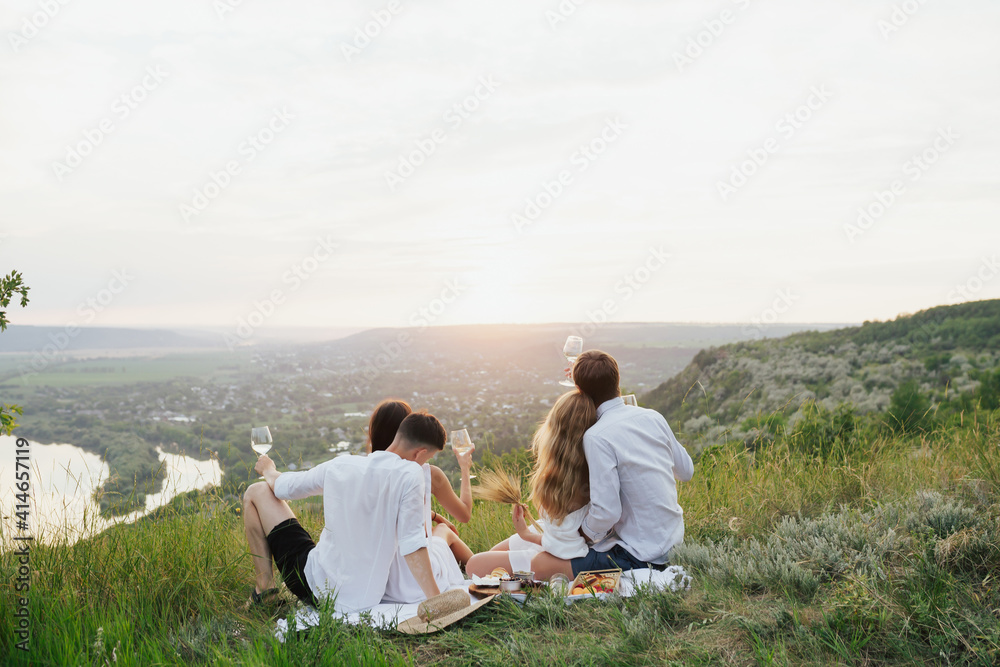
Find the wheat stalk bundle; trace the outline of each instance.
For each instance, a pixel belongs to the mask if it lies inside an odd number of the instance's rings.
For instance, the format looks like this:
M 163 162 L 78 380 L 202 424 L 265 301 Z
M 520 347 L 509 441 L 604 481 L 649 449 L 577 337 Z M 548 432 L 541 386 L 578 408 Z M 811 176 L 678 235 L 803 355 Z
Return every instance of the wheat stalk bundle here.
M 521 488 L 520 480 L 502 467 L 480 471 L 479 477 L 480 483 L 472 489 L 474 497 L 478 499 L 504 504 L 519 505 L 526 505 Z M 531 515 L 525 510 L 525 516 L 528 522 L 541 533 L 542 529 Z

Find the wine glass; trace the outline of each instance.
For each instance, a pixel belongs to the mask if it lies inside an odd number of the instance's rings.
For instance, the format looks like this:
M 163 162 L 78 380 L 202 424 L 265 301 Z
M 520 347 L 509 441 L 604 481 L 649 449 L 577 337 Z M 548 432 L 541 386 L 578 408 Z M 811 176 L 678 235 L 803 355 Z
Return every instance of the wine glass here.
M 637 399 L 635 394 L 629 394 L 627 395 L 623 395 L 622 398 L 625 404 L 625 405 L 636 406 L 637 408 Z
M 571 368 L 582 352 L 583 342 L 581 337 L 571 335 L 568 336 L 564 345 L 563 352 L 567 359 Z M 575 383 L 568 379 L 564 379 L 559 382 L 560 385 L 568 387 L 574 387 Z
M 268 453 L 272 446 L 273 440 L 270 432 L 267 426 L 261 427 L 252 427 L 251 432 L 251 447 L 259 456 Z M 266 478 L 262 477 L 258 478 L 262 480 Z
M 450 433 L 452 449 L 457 454 L 464 454 L 470 451 L 473 447 L 472 442 L 467 429 L 462 429 L 453 431 Z M 476 477 L 475 475 L 470 475 L 470 480 Z

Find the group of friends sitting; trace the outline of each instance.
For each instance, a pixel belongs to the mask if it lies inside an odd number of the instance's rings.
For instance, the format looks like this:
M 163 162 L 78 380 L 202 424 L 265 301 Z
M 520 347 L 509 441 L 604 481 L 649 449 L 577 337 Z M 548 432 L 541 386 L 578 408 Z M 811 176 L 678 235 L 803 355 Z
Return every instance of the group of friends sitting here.
M 662 415 L 653 410 L 626 405 L 620 395 L 618 365 L 612 356 L 593 349 L 578 357 L 571 372 L 576 388 L 560 396 L 534 435 L 532 448 L 536 458 L 531 477 L 531 500 L 541 516 L 535 523 L 521 504 L 511 510 L 515 533 L 489 551 L 476 554 L 461 540 L 454 523 L 432 510 L 432 498 L 459 523 L 469 522 L 473 509 L 470 475 L 472 451 L 456 455 L 462 476 L 458 495 L 445 474 L 429 462 L 444 448 L 448 434 L 438 419 L 399 400 L 382 401 L 369 418 L 368 456 L 340 456 L 302 472 L 279 472 L 268 455 L 260 456 L 255 468 L 265 479 L 250 486 L 244 495 L 244 525 L 257 576 L 250 604 L 266 603 L 277 596 L 272 561 L 281 573 L 285 586 L 301 600 L 315 607 L 330 599 L 338 612 L 359 612 L 383 603 L 413 604 L 464 584 L 465 574 L 487 576 L 496 568 L 533 571 L 539 581 L 561 572 L 571 579 L 584 570 L 667 568 L 671 548 L 684 539 L 683 513 L 677 498 L 677 482 L 691 480 L 694 464 Z M 324 526 L 317 542 L 301 525 L 286 500 L 323 496 Z

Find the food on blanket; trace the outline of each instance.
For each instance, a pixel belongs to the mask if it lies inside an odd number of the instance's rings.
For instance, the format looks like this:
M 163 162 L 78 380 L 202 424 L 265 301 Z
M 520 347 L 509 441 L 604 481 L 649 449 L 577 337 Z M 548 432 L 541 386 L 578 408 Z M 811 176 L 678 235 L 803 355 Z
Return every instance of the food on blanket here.
M 583 572 L 579 574 L 573 582 L 572 595 L 586 594 L 611 593 L 616 589 L 620 572 L 616 571 L 603 571 L 599 572 Z
M 492 571 L 490 576 L 501 579 L 501 580 L 505 577 L 510 578 L 510 576 L 506 569 L 502 567 L 497 567 Z
M 463 590 L 452 590 L 428 599 L 419 604 L 417 615 L 421 620 L 426 622 L 438 618 L 442 617 L 470 606 L 471 603 L 468 594 Z
M 515 571 L 512 576 L 516 579 L 529 582 L 534 581 L 534 571 Z

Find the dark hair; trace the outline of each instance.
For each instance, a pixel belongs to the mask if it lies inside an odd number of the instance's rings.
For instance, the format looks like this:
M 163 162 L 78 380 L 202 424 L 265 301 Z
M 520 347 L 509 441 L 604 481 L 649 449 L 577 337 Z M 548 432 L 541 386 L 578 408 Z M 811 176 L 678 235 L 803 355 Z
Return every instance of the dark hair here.
M 414 445 L 425 445 L 437 450 L 442 450 L 447 439 L 446 431 L 438 419 L 425 411 L 418 411 L 410 414 L 402 420 L 397 434 Z
M 618 365 L 614 358 L 599 350 L 588 350 L 578 357 L 572 368 L 572 376 L 575 383 L 580 390 L 591 398 L 596 406 L 600 406 L 603 402 L 619 396 L 619 387 L 620 377 Z
M 389 447 L 394 439 L 401 423 L 412 411 L 410 405 L 405 401 L 394 399 L 385 399 L 373 410 L 368 427 L 368 436 L 372 451 L 383 451 Z

